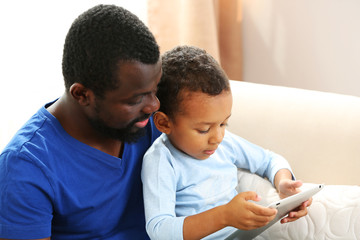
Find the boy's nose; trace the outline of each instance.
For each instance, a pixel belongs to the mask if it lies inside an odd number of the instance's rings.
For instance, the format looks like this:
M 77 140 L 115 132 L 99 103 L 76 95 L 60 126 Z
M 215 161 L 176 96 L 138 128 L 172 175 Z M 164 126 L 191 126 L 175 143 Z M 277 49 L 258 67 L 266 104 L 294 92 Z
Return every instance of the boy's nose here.
M 223 139 L 224 135 L 224 130 L 220 128 L 218 129 L 216 129 L 212 135 L 209 140 L 210 144 L 220 144 Z

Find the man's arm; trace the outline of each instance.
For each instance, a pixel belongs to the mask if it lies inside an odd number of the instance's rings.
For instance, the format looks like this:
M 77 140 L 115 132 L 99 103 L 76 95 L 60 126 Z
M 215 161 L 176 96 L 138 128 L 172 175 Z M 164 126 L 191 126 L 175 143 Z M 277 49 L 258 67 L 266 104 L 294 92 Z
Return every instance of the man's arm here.
M 50 237 L 46 238 L 38 239 L 31 239 L 32 240 L 50 240 Z M 0 238 L 0 240 L 11 240 L 13 239 L 8 239 Z M 30 240 L 30 239 L 29 239 L 29 240 Z

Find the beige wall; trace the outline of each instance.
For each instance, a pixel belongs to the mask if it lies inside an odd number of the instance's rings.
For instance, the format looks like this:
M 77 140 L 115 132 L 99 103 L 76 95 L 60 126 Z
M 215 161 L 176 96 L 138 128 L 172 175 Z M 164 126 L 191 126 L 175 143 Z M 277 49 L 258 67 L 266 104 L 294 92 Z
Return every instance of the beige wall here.
M 360 0 L 275 0 L 271 1 L 257 0 L 243 0 L 243 41 L 244 81 L 303 88 L 360 96 Z

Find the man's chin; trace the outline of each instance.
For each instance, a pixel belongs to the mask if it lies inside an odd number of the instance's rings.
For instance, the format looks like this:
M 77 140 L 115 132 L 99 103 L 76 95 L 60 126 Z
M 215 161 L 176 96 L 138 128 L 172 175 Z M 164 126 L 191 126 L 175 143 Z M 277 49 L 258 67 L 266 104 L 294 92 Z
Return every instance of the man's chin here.
M 144 128 L 137 128 L 137 129 L 130 132 L 126 132 L 120 135 L 119 135 L 117 139 L 123 142 L 133 143 L 137 141 L 146 134 L 146 129 Z
M 108 138 L 119 140 L 119 141 L 132 143 L 137 141 L 138 140 L 146 134 L 146 128 L 140 128 L 133 125 L 122 129 L 117 129 L 108 127 L 100 122 L 93 121 L 92 124 L 94 128 L 98 130 L 101 134 Z

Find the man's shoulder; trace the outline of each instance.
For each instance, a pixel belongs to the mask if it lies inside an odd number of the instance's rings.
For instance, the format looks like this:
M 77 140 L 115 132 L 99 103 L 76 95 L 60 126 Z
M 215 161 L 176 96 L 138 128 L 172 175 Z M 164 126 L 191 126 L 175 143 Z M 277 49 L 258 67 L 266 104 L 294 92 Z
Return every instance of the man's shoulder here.
M 48 148 L 46 145 L 50 142 L 56 144 L 57 138 L 55 137 L 56 133 L 55 129 L 52 127 L 51 120 L 42 112 L 46 109 L 41 109 L 31 117 L 15 134 L 3 150 L 1 155 L 13 156 L 17 156 L 19 157 L 27 153 L 32 153 L 44 151 Z
M 42 116 L 37 113 L 31 117 L 15 134 L 5 148 L 4 151 L 9 151 L 14 150 L 19 151 L 23 146 L 26 143 L 34 140 L 34 135 L 36 135 L 43 126 L 45 120 Z

